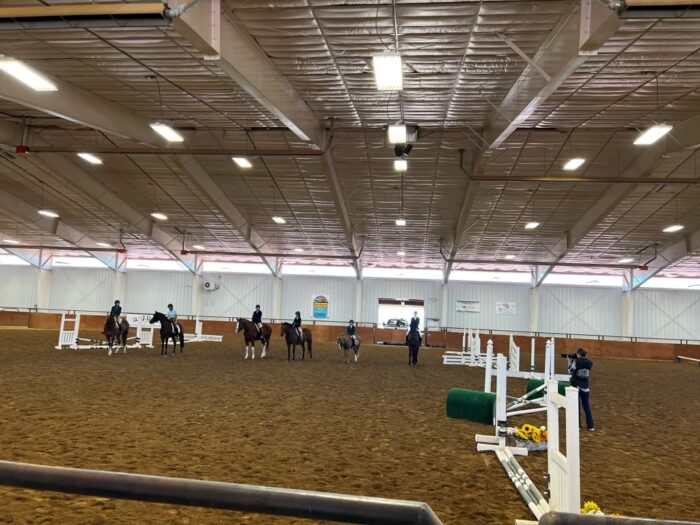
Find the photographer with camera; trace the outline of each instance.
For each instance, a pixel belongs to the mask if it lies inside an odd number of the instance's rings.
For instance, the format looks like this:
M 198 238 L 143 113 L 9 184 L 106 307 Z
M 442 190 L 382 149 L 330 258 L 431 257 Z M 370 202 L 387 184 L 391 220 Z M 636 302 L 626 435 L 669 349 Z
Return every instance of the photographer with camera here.
M 571 386 L 578 387 L 579 399 L 585 413 L 587 426 L 588 431 L 594 431 L 595 427 L 590 405 L 590 393 L 589 382 L 590 374 L 593 363 L 587 356 L 587 352 L 585 348 L 578 348 L 575 354 L 561 354 L 561 356 L 569 359 L 568 369 L 571 375 L 570 380 Z M 580 425 L 580 411 L 579 413 L 579 427 Z

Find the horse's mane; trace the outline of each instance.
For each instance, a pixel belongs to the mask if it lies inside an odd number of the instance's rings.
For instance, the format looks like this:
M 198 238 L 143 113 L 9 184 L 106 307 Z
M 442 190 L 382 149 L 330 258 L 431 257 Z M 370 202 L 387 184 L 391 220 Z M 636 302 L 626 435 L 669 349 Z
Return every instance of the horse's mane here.
M 290 327 L 292 326 L 291 323 L 287 322 L 282 322 L 281 324 L 286 327 Z

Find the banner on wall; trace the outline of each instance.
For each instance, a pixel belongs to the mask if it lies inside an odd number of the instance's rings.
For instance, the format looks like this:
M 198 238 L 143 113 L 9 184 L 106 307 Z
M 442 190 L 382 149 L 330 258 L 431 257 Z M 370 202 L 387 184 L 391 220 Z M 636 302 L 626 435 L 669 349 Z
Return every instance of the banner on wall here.
M 312 314 L 313 319 L 329 319 L 329 300 L 328 296 L 324 295 L 315 295 L 313 299 L 313 303 Z
M 468 301 L 456 300 L 456 311 L 464 313 L 480 313 L 480 301 Z
M 515 302 L 496 302 L 496 314 L 501 315 L 516 315 L 517 311 Z

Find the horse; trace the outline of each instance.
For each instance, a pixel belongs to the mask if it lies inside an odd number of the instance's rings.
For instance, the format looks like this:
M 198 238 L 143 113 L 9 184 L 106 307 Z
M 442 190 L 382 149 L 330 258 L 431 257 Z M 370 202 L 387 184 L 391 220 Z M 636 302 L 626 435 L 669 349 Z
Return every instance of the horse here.
M 295 360 L 296 345 L 301 345 L 302 349 L 302 360 L 304 360 L 306 351 L 306 345 L 308 342 L 308 349 L 311 360 L 312 358 L 312 333 L 307 329 L 302 329 L 302 338 L 300 338 L 296 329 L 289 323 L 283 322 L 281 326 L 281 331 L 280 335 L 284 337 L 288 348 L 288 360 Z
M 359 336 L 355 336 L 355 344 L 354 349 L 352 344 L 351 335 L 343 334 L 337 338 L 337 344 L 339 349 L 344 352 L 344 363 L 350 363 L 350 355 L 349 350 L 352 348 L 354 352 L 354 361 L 357 362 L 359 357 L 359 351 L 361 343 Z
M 407 344 L 409 351 L 409 366 L 417 366 L 418 354 L 419 349 L 421 344 L 421 340 L 420 333 L 415 329 L 411 329 L 407 337 Z
M 177 324 L 178 330 L 177 334 L 174 333 L 171 321 L 163 313 L 156 311 L 150 321 L 150 325 L 160 321 L 161 356 L 168 356 L 168 343 L 172 338 L 173 346 L 173 357 L 176 353 L 177 343 L 178 336 L 179 338 L 181 354 L 185 345 L 183 328 L 179 323 Z
M 117 344 L 117 348 L 114 352 L 116 355 L 121 347 L 126 354 L 126 345 L 130 326 L 127 320 L 123 319 L 118 323 L 114 316 L 108 315 L 104 322 L 103 335 L 105 336 L 109 348 L 108 355 L 111 356 L 113 352 L 113 348 L 115 341 Z
M 255 359 L 255 341 L 260 339 L 262 346 L 261 359 L 266 357 L 269 343 L 272 332 L 270 325 L 263 323 L 262 326 L 262 331 L 258 331 L 256 324 L 244 318 L 237 318 L 236 334 L 244 330 L 245 350 L 246 348 L 245 359 L 248 359 L 249 346 L 252 352 L 252 359 Z

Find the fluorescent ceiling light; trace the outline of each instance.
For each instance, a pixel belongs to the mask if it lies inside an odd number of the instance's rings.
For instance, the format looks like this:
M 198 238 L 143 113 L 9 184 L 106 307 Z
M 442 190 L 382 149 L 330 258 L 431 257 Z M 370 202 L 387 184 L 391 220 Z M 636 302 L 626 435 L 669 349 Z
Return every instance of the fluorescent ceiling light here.
M 241 168 L 247 169 L 252 167 L 252 164 L 247 158 L 243 157 L 232 157 L 232 159 L 237 166 Z
M 20 244 L 20 242 L 16 240 L 7 238 L 2 241 L 7 244 L 18 245 Z
M 164 221 L 168 219 L 167 215 L 163 213 L 158 212 L 154 212 L 150 214 L 155 219 Z
M 398 159 L 394 160 L 394 170 L 398 172 L 402 172 L 407 171 L 407 160 L 403 159 Z
M 510 254 L 504 256 L 504 259 L 511 260 L 516 259 L 516 255 Z
M 20 61 L 7 58 L 5 58 L 0 61 L 0 69 L 35 91 L 40 91 L 44 92 L 51 91 L 58 91 L 56 85 L 52 82 Z
M 407 130 L 405 124 L 398 124 L 394 125 L 390 125 L 388 128 L 388 139 L 389 143 L 394 144 L 405 144 L 407 141 Z
M 162 123 L 156 122 L 150 124 L 150 127 L 169 142 L 183 142 L 184 138 L 177 132 L 171 127 Z
M 684 226 L 679 224 L 675 224 L 667 227 L 663 229 L 663 232 L 668 233 L 672 233 L 677 232 L 684 229 Z
M 654 125 L 642 133 L 634 142 L 635 145 L 650 145 L 656 142 L 672 130 L 672 126 L 668 125 Z
M 533 222 L 529 222 L 525 225 L 525 229 L 531 229 L 529 230 L 535 229 L 539 227 L 540 223 L 535 221 L 531 221 Z
M 294 248 L 294 251 L 299 253 L 304 252 L 304 249 L 302 248 Z
M 376 84 L 377 89 L 381 91 L 399 91 L 403 89 L 402 76 L 402 69 L 401 56 L 397 53 L 385 53 L 373 56 L 373 66 Z
M 52 211 L 48 210 L 40 210 L 37 212 L 41 215 L 52 218 L 58 218 L 59 216 L 58 214 Z
M 272 219 L 275 223 L 280 224 L 285 224 L 286 222 L 287 221 L 283 218 L 278 216 L 273 216 Z
M 406 224 L 406 220 L 404 219 L 397 219 L 395 222 L 397 226 L 405 226 Z
M 111 248 L 112 246 L 111 244 L 103 242 L 96 242 L 97 246 L 107 248 Z
M 403 251 L 398 251 L 397 254 L 399 256 L 405 256 L 405 252 Z
M 99 165 L 104 164 L 102 160 L 96 156 L 90 153 L 78 153 L 78 156 L 89 163 L 95 165 Z
M 573 171 L 577 169 L 582 166 L 585 162 L 585 158 L 572 158 L 564 165 L 563 169 L 567 171 Z
M 632 258 L 623 258 L 619 260 L 618 263 L 622 264 L 626 264 L 631 263 L 635 260 Z
M 191 247 L 196 250 L 205 250 L 205 247 L 201 245 L 196 244 Z

